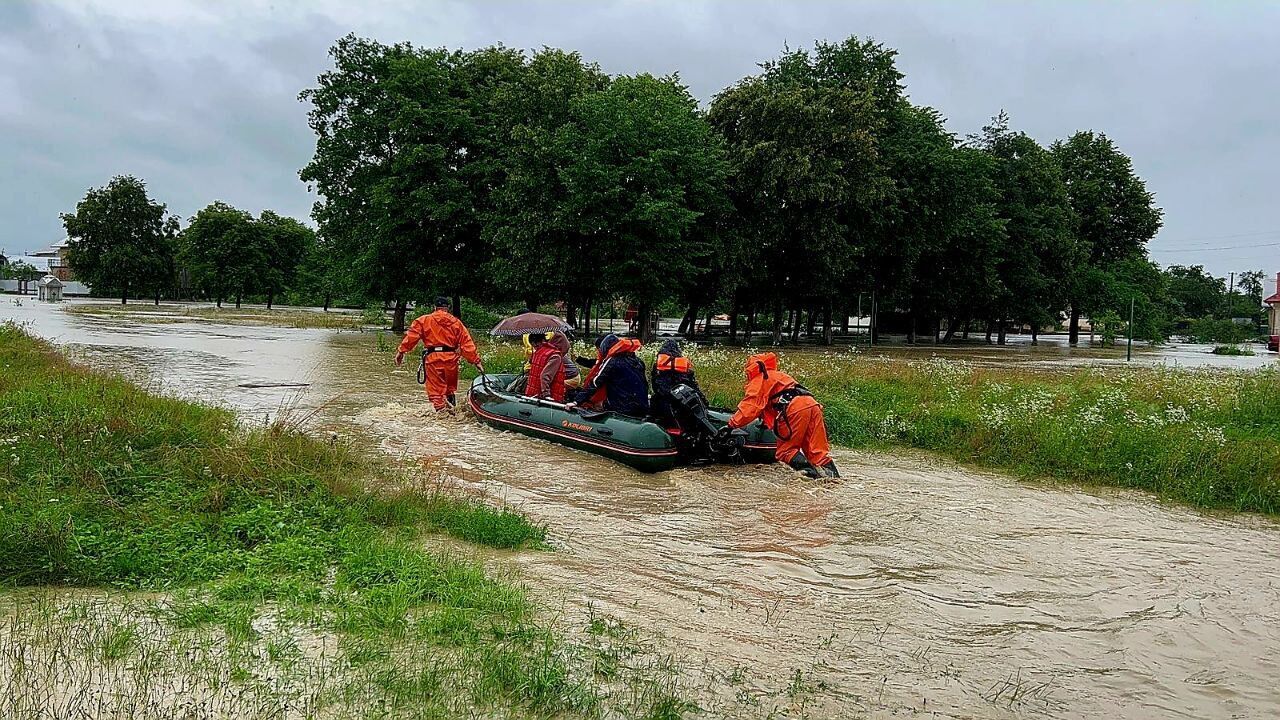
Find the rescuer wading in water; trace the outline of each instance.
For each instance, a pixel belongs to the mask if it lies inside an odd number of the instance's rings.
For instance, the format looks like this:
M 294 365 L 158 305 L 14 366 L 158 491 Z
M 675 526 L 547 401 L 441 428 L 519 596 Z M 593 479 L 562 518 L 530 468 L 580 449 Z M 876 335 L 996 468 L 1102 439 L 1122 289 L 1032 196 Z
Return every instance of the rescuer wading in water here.
M 777 356 L 771 352 L 751 356 L 747 359 L 745 370 L 747 380 L 744 397 L 728 424 L 728 428 L 742 428 L 758 418 L 777 436 L 776 459 L 811 477 L 839 477 L 835 462 L 829 457 L 830 447 L 826 432 L 822 407 L 807 390 L 789 375 L 778 370 Z
M 434 312 L 420 317 L 413 321 L 398 349 L 395 361 L 397 367 L 402 366 L 405 354 L 411 351 L 421 342 L 424 346 L 422 369 L 425 392 L 436 411 L 452 410 L 456 403 L 460 359 L 466 359 L 483 375 L 484 370 L 474 342 L 462 321 L 448 312 L 449 300 L 445 297 L 437 297 Z

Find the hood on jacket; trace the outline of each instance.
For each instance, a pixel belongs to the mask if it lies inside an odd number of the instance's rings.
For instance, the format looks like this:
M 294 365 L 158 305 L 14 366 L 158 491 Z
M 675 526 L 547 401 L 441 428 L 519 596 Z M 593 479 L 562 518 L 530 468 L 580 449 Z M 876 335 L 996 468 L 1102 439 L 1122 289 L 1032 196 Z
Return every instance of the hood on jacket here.
M 658 354 L 665 355 L 672 357 L 682 357 L 682 351 L 679 342 L 674 339 L 668 339 L 663 343 L 658 352 Z
M 769 371 L 776 371 L 778 367 L 777 355 L 772 352 L 768 352 L 753 355 L 747 358 L 745 366 L 746 379 L 751 380 L 762 375 L 767 376 Z
M 550 337 L 549 342 L 563 355 L 568 353 L 570 349 L 570 343 L 564 332 L 556 331 Z
M 595 345 L 600 357 L 604 357 L 608 352 L 619 340 L 617 335 L 610 333 L 603 336 L 596 341 Z

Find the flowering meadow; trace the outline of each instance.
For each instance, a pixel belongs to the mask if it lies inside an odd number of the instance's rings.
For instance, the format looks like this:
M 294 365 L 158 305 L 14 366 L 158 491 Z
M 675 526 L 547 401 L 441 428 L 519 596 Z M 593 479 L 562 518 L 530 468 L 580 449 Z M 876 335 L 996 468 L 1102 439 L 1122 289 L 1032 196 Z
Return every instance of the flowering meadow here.
M 942 358 L 906 360 L 847 350 L 816 351 L 779 350 L 780 366 L 813 391 L 823 405 L 832 442 L 853 448 L 906 446 L 939 452 L 964 462 L 1010 471 L 1021 476 L 1142 489 L 1201 507 L 1280 513 L 1280 373 L 1276 369 L 1247 371 L 1221 369 L 988 367 Z M 714 405 L 732 407 L 742 395 L 744 359 L 758 349 L 689 346 L 684 351 L 694 362 L 700 382 Z M 512 350 L 493 345 L 486 352 L 500 365 L 512 363 Z M 640 354 L 650 367 L 657 345 L 648 345 Z

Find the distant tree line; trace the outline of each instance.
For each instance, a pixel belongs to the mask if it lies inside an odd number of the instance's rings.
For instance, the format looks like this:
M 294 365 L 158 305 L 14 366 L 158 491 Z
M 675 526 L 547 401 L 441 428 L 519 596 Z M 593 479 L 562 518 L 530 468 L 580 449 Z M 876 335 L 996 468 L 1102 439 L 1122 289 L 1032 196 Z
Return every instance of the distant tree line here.
M 1010 325 L 1047 326 L 1066 316 L 1075 337 L 1079 317 L 1110 307 L 1109 289 L 1136 284 L 1131 265 L 1146 265 L 1145 244 L 1160 229 L 1161 212 L 1128 160 L 1104 134 L 1084 131 L 1045 149 L 1000 115 L 978 135 L 960 139 L 945 129 L 940 113 L 907 100 L 893 50 L 867 39 L 817 44 L 813 50 L 790 50 L 719 94 L 704 113 L 677 77 L 610 76 L 575 53 L 548 48 L 530 55 L 500 46 L 466 52 L 393 45 L 347 36 L 331 49 L 334 67 L 305 92 L 317 149 L 302 175 L 322 196 L 314 211 L 322 242 L 351 264 L 345 277 L 403 309 L 409 301 L 440 293 L 528 304 L 562 301 L 571 320 L 581 324 L 595 303 L 621 297 L 637 305 L 644 335 L 651 309 L 678 302 L 689 330 L 707 313 L 727 311 L 733 338 L 767 331 L 776 343 L 805 331 L 830 341 L 837 323 L 857 308 L 876 308 L 876 328 L 915 334 L 982 327 L 1002 335 Z
M 347 35 L 330 50 L 335 65 L 302 94 L 316 138 L 315 154 L 300 175 L 320 197 L 312 212 L 318 231 L 267 210 L 258 216 L 215 202 L 180 227 L 133 177 L 118 177 L 64 216 L 77 272 L 102 293 L 194 294 L 215 301 L 287 297 L 292 302 L 392 305 L 398 330 L 410 305 L 440 294 L 501 307 L 559 305 L 579 328 L 603 305 L 634 304 L 645 336 L 654 310 L 683 314 L 681 331 L 692 335 L 701 318 L 727 312 L 731 341 L 831 340 L 858 310 L 872 315 L 874 331 L 953 338 L 972 329 L 1002 342 L 1009 328 L 1044 329 L 1065 321 L 1075 342 L 1081 317 L 1125 317 L 1134 301 L 1137 337 L 1162 339 L 1183 319 L 1232 314 L 1226 302 L 1202 296 L 1203 268 L 1160 268 L 1148 259 L 1145 246 L 1160 228 L 1162 212 L 1127 158 L 1105 134 L 1084 130 L 1044 148 L 1000 113 L 978 133 L 960 138 L 946 130 L 940 112 L 908 101 L 892 50 L 870 40 L 851 39 L 786 52 L 720 93 L 704 111 L 676 76 L 608 75 L 576 53 L 549 48 L 530 54 L 499 46 L 467 51 L 384 44 Z

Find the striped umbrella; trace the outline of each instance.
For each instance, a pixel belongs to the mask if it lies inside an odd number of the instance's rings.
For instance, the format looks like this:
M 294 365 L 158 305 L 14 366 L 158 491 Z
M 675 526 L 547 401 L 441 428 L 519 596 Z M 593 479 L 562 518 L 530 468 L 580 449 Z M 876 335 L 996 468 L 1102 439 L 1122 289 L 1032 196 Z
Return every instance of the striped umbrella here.
M 490 334 L 494 336 L 507 336 L 516 337 L 526 334 L 569 330 L 572 326 L 560 318 L 545 314 L 528 312 L 504 319 L 491 330 Z

